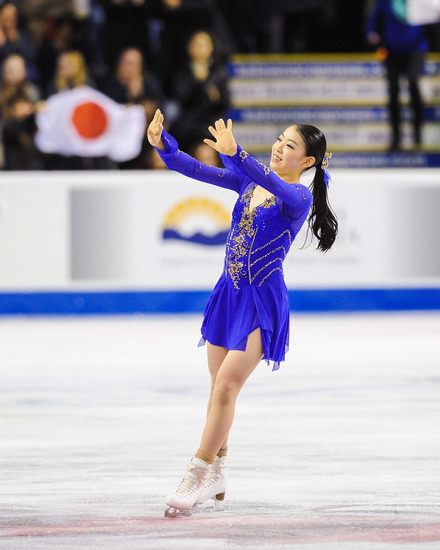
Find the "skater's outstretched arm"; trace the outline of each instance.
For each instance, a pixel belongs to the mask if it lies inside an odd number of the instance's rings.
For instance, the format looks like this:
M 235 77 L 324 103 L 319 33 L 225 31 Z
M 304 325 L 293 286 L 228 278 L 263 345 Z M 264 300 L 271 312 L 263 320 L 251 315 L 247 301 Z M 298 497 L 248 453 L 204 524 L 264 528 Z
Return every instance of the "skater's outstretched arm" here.
M 163 128 L 164 117 L 158 108 L 153 119 L 148 128 L 147 135 L 150 144 L 154 146 L 167 167 L 191 178 L 235 191 L 240 194 L 242 190 L 250 181 L 249 177 L 243 174 L 237 174 L 229 170 L 217 168 L 198 161 L 187 154 L 179 150 L 177 141 L 168 133 Z

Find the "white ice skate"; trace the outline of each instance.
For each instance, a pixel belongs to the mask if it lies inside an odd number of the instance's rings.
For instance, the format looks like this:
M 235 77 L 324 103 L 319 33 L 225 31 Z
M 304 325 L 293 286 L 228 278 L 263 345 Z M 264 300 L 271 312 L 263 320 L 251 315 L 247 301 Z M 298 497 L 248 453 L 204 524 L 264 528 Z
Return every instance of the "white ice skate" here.
M 228 481 L 228 477 L 227 456 L 223 457 L 216 457 L 211 467 L 209 474 L 205 482 L 203 490 L 198 500 L 198 504 L 202 504 L 210 499 L 214 500 L 216 507 L 221 506 L 219 505 L 224 499 Z
M 165 498 L 165 502 L 168 507 L 165 513 L 165 517 L 175 517 L 179 514 L 186 513 L 196 505 L 204 488 L 204 485 L 209 473 L 209 465 L 199 458 L 193 457 L 190 462 L 182 480 L 176 490 L 168 494 Z

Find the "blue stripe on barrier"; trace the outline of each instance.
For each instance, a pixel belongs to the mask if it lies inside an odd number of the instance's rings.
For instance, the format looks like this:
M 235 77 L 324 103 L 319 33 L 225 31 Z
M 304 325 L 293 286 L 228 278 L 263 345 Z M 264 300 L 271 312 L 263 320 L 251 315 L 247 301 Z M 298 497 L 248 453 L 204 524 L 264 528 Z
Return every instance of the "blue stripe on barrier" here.
M 362 123 L 370 123 L 387 122 L 388 118 L 388 111 L 385 106 L 381 107 L 364 106 L 362 107 L 316 107 L 310 108 L 306 107 L 250 108 L 236 108 L 228 110 L 227 117 L 236 122 L 241 122 L 251 124 L 279 124 L 288 121 L 297 121 L 308 120 L 311 124 Z M 424 122 L 440 121 L 440 106 L 431 107 L 429 106 L 424 108 Z M 409 107 L 402 108 L 402 119 L 410 121 L 412 114 Z
M 121 292 L 56 292 L 26 293 L 0 293 L 0 315 L 101 315 L 147 313 L 201 313 L 211 292 L 204 291 Z M 289 292 L 291 310 L 298 312 L 345 312 L 370 311 L 440 310 L 440 288 L 395 288 L 391 289 L 346 289 L 294 290 Z
M 263 60 L 259 61 L 255 58 L 250 62 L 232 62 L 228 64 L 228 73 L 235 78 L 262 79 L 301 78 L 315 79 L 356 78 L 380 78 L 384 76 L 384 67 L 382 62 L 378 59 L 368 61 L 341 59 L 335 62 L 327 58 L 312 62 L 304 60 L 285 57 L 279 61 L 272 59 Z M 438 75 L 440 68 L 440 64 L 437 59 L 428 59 L 424 66 L 424 75 Z
M 322 312 L 339 311 L 394 311 L 417 310 L 440 310 L 440 288 L 394 288 L 392 289 L 338 289 L 291 291 L 289 294 L 291 310 L 296 311 Z

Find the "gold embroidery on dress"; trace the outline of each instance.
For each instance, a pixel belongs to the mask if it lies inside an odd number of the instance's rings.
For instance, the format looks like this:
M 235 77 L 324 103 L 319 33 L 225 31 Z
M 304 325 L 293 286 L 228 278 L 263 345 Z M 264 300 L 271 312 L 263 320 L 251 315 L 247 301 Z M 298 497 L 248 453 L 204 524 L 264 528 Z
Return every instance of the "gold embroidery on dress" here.
M 279 261 L 283 262 L 283 258 L 281 258 L 277 257 L 264 265 L 263 267 L 259 269 L 252 278 L 250 282 L 252 283 L 259 274 L 270 265 L 274 263 L 279 260 Z M 264 280 L 266 277 L 263 279 Z M 279 267 L 278 269 L 280 269 Z
M 228 271 L 233 281 L 234 287 L 237 289 L 239 289 L 238 283 L 237 279 L 238 279 L 244 264 L 243 265 L 243 262 L 236 261 L 232 261 L 232 259 L 229 263 Z
M 276 203 L 276 197 L 272 196 L 266 199 L 259 205 L 250 210 L 249 207 L 256 185 L 249 189 L 247 193 L 243 194 L 240 200 L 244 204 L 242 216 L 239 222 L 234 227 L 230 245 L 231 257 L 227 263 L 227 270 L 231 277 L 235 288 L 239 289 L 238 281 L 240 277 L 246 277 L 247 275 L 243 270 L 244 265 L 240 258 L 244 257 L 248 252 L 250 257 L 253 244 L 257 230 L 254 226 L 254 219 L 259 208 L 268 208 Z M 247 244 L 246 237 L 253 239 L 251 244 Z M 250 278 L 249 264 L 248 271 Z
M 278 270 L 282 272 L 280 273 L 283 273 L 281 268 L 280 267 L 276 267 L 278 268 L 275 268 L 266 275 L 260 282 L 258 286 L 260 287 L 267 278 L 273 273 Z
M 267 202 L 264 206 L 264 208 L 267 208 L 271 206 L 276 204 L 276 199 L 278 198 L 274 195 L 271 195 L 273 196 L 269 198 L 268 197 Z
M 251 254 L 253 254 L 259 251 L 268 246 L 274 242 L 278 239 L 281 238 L 284 234 L 288 233 L 289 237 L 289 245 L 293 244 L 292 243 L 290 230 L 285 229 L 287 230 L 284 231 L 279 235 L 267 243 L 256 249 L 251 252 Z
M 256 236 L 258 232 L 258 228 L 257 228 L 254 235 L 251 245 L 249 249 L 248 264 L 248 271 L 249 281 L 251 281 L 251 273 L 250 269 L 251 265 L 250 259 L 251 253 L 255 240 Z
M 276 204 L 276 198 L 273 194 L 272 196 L 267 198 L 261 203 L 253 208 L 253 210 L 257 209 L 258 208 L 268 208 L 271 206 Z
M 257 163 L 261 166 L 262 166 L 263 170 L 265 175 L 269 175 L 269 174 L 271 171 L 271 169 L 262 163 L 260 162 Z
M 266 254 L 263 256 L 262 256 L 256 260 L 252 263 L 250 263 L 249 267 L 251 267 L 253 266 L 265 258 L 279 250 L 283 250 L 284 254 L 284 258 L 287 256 L 286 251 L 283 245 L 278 247 L 270 251 Z M 251 255 L 253 253 L 252 251 Z
M 262 166 L 263 170 L 265 175 L 269 175 L 269 174 L 271 171 L 271 169 L 262 163 L 258 161 L 257 160 L 257 164 L 261 166 Z M 241 150 L 239 154 L 239 155 L 242 160 L 244 160 L 250 155 L 246 152 L 247 151 Z
M 232 253 L 232 257 L 228 262 L 228 266 L 227 270 L 231 277 L 235 288 L 239 290 L 238 281 L 240 275 L 246 275 L 241 271 L 244 265 L 240 258 L 246 255 L 249 245 L 246 245 L 246 235 L 251 238 L 255 233 L 253 226 L 253 219 L 255 216 L 255 211 L 249 212 L 249 204 L 255 187 L 251 187 L 246 194 L 243 195 L 240 200 L 244 205 L 242 216 L 239 223 L 234 226 L 234 234 L 236 230 L 238 230 L 238 234 L 232 236 L 231 240 L 234 243 L 229 247 Z

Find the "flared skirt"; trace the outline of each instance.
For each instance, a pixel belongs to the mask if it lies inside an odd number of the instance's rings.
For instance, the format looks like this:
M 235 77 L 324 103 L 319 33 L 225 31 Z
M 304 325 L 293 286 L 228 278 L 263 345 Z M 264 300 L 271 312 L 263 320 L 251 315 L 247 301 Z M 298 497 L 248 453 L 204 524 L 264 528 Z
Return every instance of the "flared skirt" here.
M 256 285 L 246 286 L 237 290 L 230 279 L 222 275 L 216 285 L 206 305 L 201 330 L 202 336 L 199 345 L 203 345 L 207 341 L 230 350 L 238 350 L 245 351 L 248 335 L 256 329 L 260 328 L 264 354 L 264 358 L 268 363 L 273 362 L 273 370 L 278 370 L 281 361 L 285 361 L 285 355 L 289 345 L 289 324 L 290 320 L 288 294 L 283 278 L 275 274 L 270 282 L 266 282 L 260 287 Z

